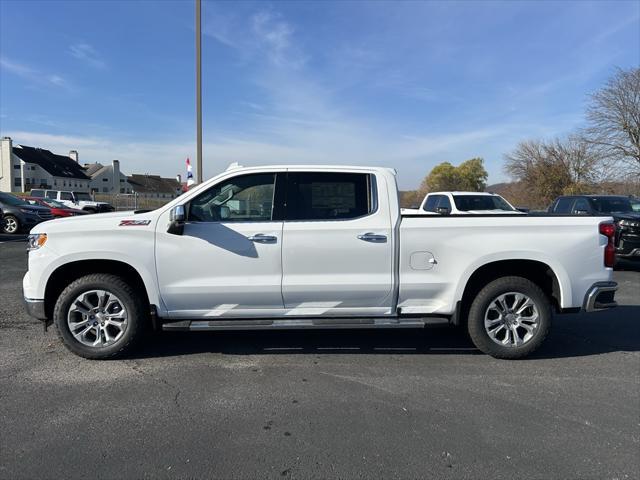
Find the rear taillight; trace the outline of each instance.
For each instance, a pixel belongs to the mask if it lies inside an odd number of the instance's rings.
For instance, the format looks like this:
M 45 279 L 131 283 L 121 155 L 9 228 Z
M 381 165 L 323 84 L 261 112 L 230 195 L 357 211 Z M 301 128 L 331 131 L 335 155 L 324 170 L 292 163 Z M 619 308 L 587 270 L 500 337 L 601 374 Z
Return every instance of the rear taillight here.
M 607 237 L 607 244 L 604 250 L 604 263 L 605 267 L 613 267 L 615 262 L 615 247 L 614 242 L 616 229 L 615 224 L 611 223 L 600 223 L 599 226 L 599 233 Z

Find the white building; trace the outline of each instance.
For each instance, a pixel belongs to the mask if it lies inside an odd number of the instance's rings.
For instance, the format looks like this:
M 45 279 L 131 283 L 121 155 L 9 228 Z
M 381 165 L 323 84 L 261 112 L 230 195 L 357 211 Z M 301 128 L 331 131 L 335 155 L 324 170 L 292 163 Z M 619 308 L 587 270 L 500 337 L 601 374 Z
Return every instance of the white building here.
M 91 178 L 90 185 L 90 189 L 92 193 L 124 194 L 128 194 L 132 193 L 132 187 L 127 180 L 127 176 L 120 171 L 120 165 L 119 160 L 113 160 L 111 165 L 102 165 L 101 163 L 85 164 L 85 173 Z
M 84 168 L 78 162 L 78 153 L 74 150 L 70 151 L 68 156 L 54 154 L 48 150 L 21 145 L 13 145 L 11 138 L 5 137 L 1 139 L 0 150 L 0 191 L 7 192 L 28 192 L 33 188 L 41 188 L 59 190 L 66 190 L 82 192 L 89 192 L 90 179 L 86 174 Z
M 157 175 L 141 174 L 134 174 L 128 177 L 128 183 L 131 185 L 133 193 L 135 193 L 141 198 L 171 200 L 182 194 L 182 186 L 178 176 L 177 178 L 164 178 Z

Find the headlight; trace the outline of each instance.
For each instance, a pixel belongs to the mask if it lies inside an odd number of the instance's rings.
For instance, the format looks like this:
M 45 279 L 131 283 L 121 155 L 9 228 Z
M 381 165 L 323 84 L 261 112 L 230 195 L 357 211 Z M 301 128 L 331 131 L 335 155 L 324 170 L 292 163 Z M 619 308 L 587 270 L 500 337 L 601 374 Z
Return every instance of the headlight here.
M 31 251 L 36 250 L 44 246 L 47 240 L 47 234 L 41 233 L 39 234 L 29 234 L 27 241 L 27 251 Z
M 622 226 L 635 227 L 640 227 L 640 222 L 638 221 L 626 220 L 622 220 L 618 223 Z

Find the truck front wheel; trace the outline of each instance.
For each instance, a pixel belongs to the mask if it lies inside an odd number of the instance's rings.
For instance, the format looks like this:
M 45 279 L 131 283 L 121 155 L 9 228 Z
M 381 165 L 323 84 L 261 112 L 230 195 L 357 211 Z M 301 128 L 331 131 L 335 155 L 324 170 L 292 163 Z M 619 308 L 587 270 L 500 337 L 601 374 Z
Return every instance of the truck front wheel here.
M 535 283 L 525 278 L 512 276 L 495 279 L 483 288 L 472 302 L 468 318 L 468 330 L 473 343 L 483 352 L 496 358 L 509 359 L 517 359 L 529 355 L 541 345 L 549 332 L 551 323 L 551 311 L 549 299 Z
M 121 277 L 110 274 L 90 274 L 77 279 L 63 290 L 55 305 L 53 315 L 58 334 L 65 346 L 72 352 L 85 358 L 94 359 L 107 359 L 122 356 L 129 352 L 140 339 L 148 322 L 145 306 L 139 294 Z

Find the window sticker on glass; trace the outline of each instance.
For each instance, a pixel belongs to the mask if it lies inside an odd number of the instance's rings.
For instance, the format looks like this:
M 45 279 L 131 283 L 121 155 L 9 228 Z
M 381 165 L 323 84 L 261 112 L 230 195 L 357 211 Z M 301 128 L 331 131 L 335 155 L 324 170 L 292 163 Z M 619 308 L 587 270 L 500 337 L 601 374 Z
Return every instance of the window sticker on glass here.
M 329 208 L 347 211 L 356 207 L 355 194 L 355 187 L 354 183 L 318 183 L 314 182 L 311 186 L 312 194 L 312 208 Z

